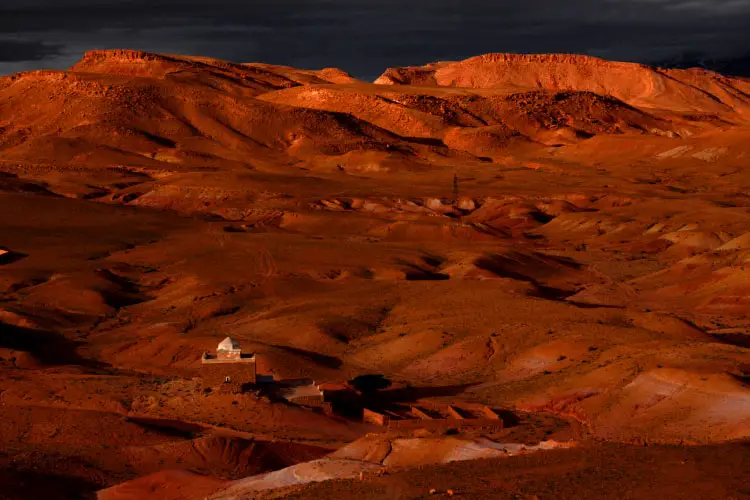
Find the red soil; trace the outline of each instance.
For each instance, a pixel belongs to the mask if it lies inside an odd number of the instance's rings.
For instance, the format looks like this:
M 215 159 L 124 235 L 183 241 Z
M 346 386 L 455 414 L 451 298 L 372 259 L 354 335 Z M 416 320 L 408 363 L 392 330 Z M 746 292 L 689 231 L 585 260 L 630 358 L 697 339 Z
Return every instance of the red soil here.
M 582 425 L 576 439 L 673 445 L 654 454 L 705 453 L 692 445 L 748 439 L 750 424 L 747 276 L 749 114 L 749 81 L 697 70 L 673 71 L 583 57 L 487 55 L 460 62 L 388 70 L 376 85 L 357 81 L 335 69 L 317 71 L 129 51 L 89 52 L 71 71 L 26 73 L 0 78 L 0 412 L 3 418 L 0 480 L 10 479 L 13 499 L 85 493 L 165 470 L 188 470 L 219 478 L 233 478 L 313 459 L 373 430 L 365 425 L 251 397 L 204 393 L 200 389 L 200 355 L 229 334 L 259 356 L 261 374 L 339 382 L 364 374 L 379 373 L 436 398 L 469 400 L 554 415 L 519 427 L 542 434 Z M 555 456 L 585 461 L 622 450 L 622 476 L 602 480 L 616 489 L 645 476 L 638 463 L 655 448 L 603 447 L 604 451 L 556 451 Z M 541 459 L 521 465 L 531 469 L 529 493 L 558 487 L 562 497 L 575 495 L 584 480 L 567 480 L 579 470 L 558 464 L 546 469 Z M 213 489 L 214 479 L 169 472 L 140 482 L 153 495 L 184 495 L 183 483 Z M 449 464 L 427 478 L 452 477 L 479 496 L 498 494 Z M 733 481 L 719 479 L 715 469 L 696 479 L 696 493 L 713 481 L 726 496 L 744 495 Z M 146 428 L 127 416 L 175 421 L 200 430 Z M 653 483 L 654 494 L 673 495 L 675 473 Z M 319 486 L 339 496 L 351 482 Z M 588 472 L 585 479 L 598 482 L 604 472 Z

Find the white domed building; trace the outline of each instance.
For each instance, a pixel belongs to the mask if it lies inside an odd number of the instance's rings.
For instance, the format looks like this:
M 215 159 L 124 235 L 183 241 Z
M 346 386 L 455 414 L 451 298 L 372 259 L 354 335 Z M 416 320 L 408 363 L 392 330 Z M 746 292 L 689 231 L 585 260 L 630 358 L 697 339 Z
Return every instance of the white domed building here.
M 218 344 L 215 356 L 205 352 L 202 358 L 202 368 L 203 388 L 207 389 L 237 393 L 241 393 L 254 387 L 257 382 L 256 359 L 255 354 L 243 354 L 239 342 L 231 337 L 227 337 Z

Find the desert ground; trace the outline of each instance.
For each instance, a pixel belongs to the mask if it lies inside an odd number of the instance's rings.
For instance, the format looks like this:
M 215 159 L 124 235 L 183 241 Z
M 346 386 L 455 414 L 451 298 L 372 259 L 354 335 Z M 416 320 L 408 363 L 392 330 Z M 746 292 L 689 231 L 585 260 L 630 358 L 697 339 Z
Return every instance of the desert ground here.
M 202 499 L 289 498 L 750 498 L 750 80 L 701 70 L 671 70 L 573 55 L 484 55 L 461 61 L 388 69 L 374 83 L 359 81 L 339 69 L 305 70 L 264 64 L 119 50 L 89 52 L 69 71 L 34 71 L 0 78 L 0 498 Z M 258 358 L 258 372 L 278 380 L 305 378 L 342 387 L 359 376 L 378 375 L 392 383 L 377 396 L 451 404 L 483 404 L 513 416 L 502 430 L 461 429 L 390 431 L 346 415 L 327 413 L 259 396 L 202 390 L 200 357 L 229 335 Z

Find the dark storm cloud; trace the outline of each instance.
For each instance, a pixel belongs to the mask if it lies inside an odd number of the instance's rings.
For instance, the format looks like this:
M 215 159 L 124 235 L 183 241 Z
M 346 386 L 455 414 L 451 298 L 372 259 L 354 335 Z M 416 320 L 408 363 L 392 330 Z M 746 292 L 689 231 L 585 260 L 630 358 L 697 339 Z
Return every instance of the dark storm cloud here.
M 5 62 L 14 63 L 28 61 L 38 61 L 45 60 L 57 57 L 60 53 L 63 47 L 61 44 L 48 44 L 38 41 L 29 41 L 9 39 L 6 40 L 0 39 L 0 62 Z
M 750 51 L 750 0 L 404 0 L 14 0 L 0 4 L 0 38 L 28 44 L 13 61 L 0 59 L 0 73 L 40 66 L 65 67 L 76 61 L 83 51 L 95 48 L 133 48 L 153 51 L 203 55 L 238 61 L 260 61 L 306 67 L 338 66 L 362 77 L 376 77 L 385 67 L 467 57 L 485 52 L 579 52 L 615 59 L 651 62 L 694 52 L 716 57 L 734 56 Z M 44 47 L 56 49 L 39 58 Z

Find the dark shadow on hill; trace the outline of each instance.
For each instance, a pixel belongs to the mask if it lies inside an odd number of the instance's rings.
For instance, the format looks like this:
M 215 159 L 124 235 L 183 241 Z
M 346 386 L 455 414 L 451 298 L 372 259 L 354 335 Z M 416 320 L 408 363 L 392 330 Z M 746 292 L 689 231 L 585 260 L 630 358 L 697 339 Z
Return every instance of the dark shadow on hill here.
M 536 290 L 530 295 L 547 300 L 562 301 L 575 294 L 575 291 L 568 290 L 552 287 L 535 284 Z M 578 306 L 582 308 L 586 306 Z
M 492 254 L 476 259 L 475 265 L 494 273 L 501 277 L 506 277 L 526 281 L 536 281 L 542 278 L 553 276 L 566 270 L 581 270 L 581 264 L 570 258 L 542 254 L 537 252 L 531 253 L 511 252 L 507 254 Z
M 506 239 L 511 237 L 512 235 L 511 231 L 503 228 L 499 228 L 489 225 L 481 223 L 471 223 L 471 227 L 478 232 L 482 234 L 498 238 Z
M 70 340 L 55 332 L 37 330 L 10 325 L 0 322 L 0 347 L 30 353 L 41 363 L 46 366 L 53 366 L 76 365 L 91 369 L 102 369 L 109 366 L 100 362 L 83 358 L 77 353 L 78 343 Z
M 141 288 L 137 283 L 126 277 L 116 273 L 109 269 L 101 269 L 96 271 L 98 275 L 115 285 L 113 289 L 100 292 L 102 296 L 110 307 L 117 309 L 141 303 L 151 299 L 152 298 L 142 293 Z
M 36 470 L 22 470 L 10 468 L 0 470 L 0 498 L 17 499 L 33 499 L 62 500 L 95 498 L 95 491 L 105 486 L 80 477 L 43 473 Z
M 396 262 L 401 266 L 407 280 L 412 281 L 441 281 L 450 279 L 449 275 L 439 272 L 437 268 L 442 262 L 441 258 L 429 255 L 421 257 L 421 262 L 412 262 L 402 259 L 396 259 Z
M 0 173 L 0 192 L 41 195 L 59 197 L 61 196 L 50 191 L 46 188 L 40 185 L 25 181 L 20 179 L 14 174 L 4 173 Z
M 161 136 L 150 133 L 144 130 L 135 130 L 134 132 L 143 136 L 152 142 L 160 146 L 168 148 L 176 148 L 177 144 L 174 140 Z
M 409 386 L 392 388 L 393 383 L 382 374 L 364 374 L 349 380 L 349 389 L 330 391 L 326 393 L 327 402 L 332 403 L 335 413 L 357 420 L 361 420 L 363 408 L 378 409 L 386 409 L 394 405 L 416 403 L 419 399 L 445 397 L 449 398 L 458 396 L 477 384 L 467 384 L 446 386 L 418 387 Z
M 361 393 L 368 395 L 374 395 L 379 391 L 387 389 L 393 385 L 391 381 L 381 374 L 367 374 L 363 375 L 360 375 L 349 381 L 349 384 Z
M 750 389 L 750 373 L 746 374 L 739 374 L 731 373 L 730 375 L 739 382 L 746 386 Z
M 477 384 L 462 384 L 458 385 L 436 386 L 414 387 L 410 386 L 378 391 L 377 396 L 378 401 L 388 404 L 402 402 L 412 402 L 423 398 L 454 397 L 460 395 Z
M 29 255 L 17 252 L 15 252 L 6 250 L 7 253 L 3 253 L 0 257 L 0 265 L 4 265 L 11 264 L 24 258 Z M 3 250 L 1 246 L 0 250 Z
M 563 257 L 546 255 L 537 253 L 527 254 L 513 252 L 507 255 L 501 254 L 492 254 L 476 259 L 473 264 L 481 269 L 492 273 L 499 277 L 512 279 L 529 283 L 533 285 L 535 289 L 532 295 L 543 299 L 561 301 L 575 294 L 577 290 L 571 290 L 546 285 L 544 281 L 568 270 L 577 270 L 582 267 L 577 261 Z
M 268 345 L 271 347 L 291 353 L 305 358 L 325 367 L 333 369 L 339 368 L 342 364 L 342 361 L 338 358 L 317 353 L 298 348 L 278 345 Z
M 590 303 L 571 300 L 564 298 L 558 300 L 563 300 L 568 303 L 576 307 L 583 309 L 624 309 L 627 307 L 624 305 L 616 305 L 604 304 Z M 570 297 L 570 294 L 565 296 Z
M 318 327 L 328 335 L 340 341 L 348 343 L 354 339 L 375 333 L 377 327 L 376 323 L 369 322 L 362 319 L 342 316 L 329 318 L 319 323 Z
M 167 436 L 188 439 L 192 439 L 202 434 L 205 430 L 201 425 L 175 420 L 151 418 L 129 417 L 125 420 L 127 420 L 147 429 L 153 430 L 159 433 Z
M 357 316 L 340 316 L 338 315 L 326 317 L 317 324 L 320 330 L 332 337 L 342 342 L 348 343 L 356 339 L 381 332 L 383 324 L 392 310 L 392 306 L 387 305 L 382 307 L 369 309 L 361 311 Z
M 514 427 L 520 424 L 521 420 L 519 416 L 509 410 L 504 409 L 492 408 L 492 411 L 496 413 L 501 419 L 503 421 L 506 428 L 510 427 Z
M 722 343 L 731 345 L 747 349 L 750 349 L 750 335 L 743 334 L 739 333 L 729 333 L 725 334 L 712 334 L 713 337 Z

